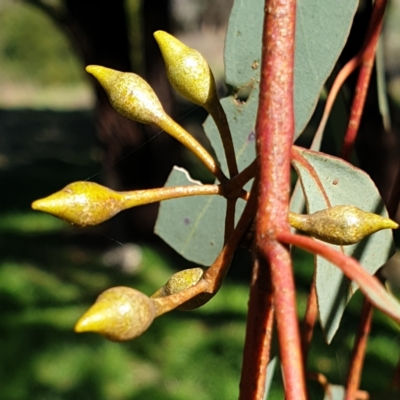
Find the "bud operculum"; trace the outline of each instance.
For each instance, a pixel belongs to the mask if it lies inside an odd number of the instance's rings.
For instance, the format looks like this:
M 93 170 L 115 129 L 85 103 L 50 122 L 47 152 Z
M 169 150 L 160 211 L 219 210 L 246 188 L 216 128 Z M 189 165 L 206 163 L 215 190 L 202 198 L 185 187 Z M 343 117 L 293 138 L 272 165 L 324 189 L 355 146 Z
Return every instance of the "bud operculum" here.
M 112 217 L 123 209 L 124 203 L 123 196 L 117 192 L 93 182 L 84 181 L 71 183 L 61 190 L 45 198 L 36 201 L 32 203 L 32 209 L 46 212 L 66 221 L 71 224 L 83 227 L 90 225 L 96 225 Z
M 205 148 L 191 135 L 166 114 L 157 96 L 149 85 L 141 78 L 137 75 L 132 73 L 126 73 L 99 66 L 90 65 L 85 70 L 96 77 L 105 90 L 109 98 L 111 105 L 120 113 L 130 119 L 147 124 L 153 124 L 164 130 L 183 144 L 198 156 L 211 172 L 222 182 L 226 180 L 226 178 L 213 158 Z
M 198 267 L 180 271 L 176 273 L 169 279 L 165 285 L 164 285 L 150 297 L 156 299 L 179 293 L 188 288 L 195 285 L 202 277 L 207 268 L 202 268 Z M 213 295 L 209 293 L 201 293 L 177 307 L 177 309 L 182 310 L 191 310 L 200 307 L 210 300 Z
M 354 206 L 348 205 L 340 205 L 323 210 L 307 215 L 302 215 L 294 213 L 289 213 L 289 222 L 292 227 L 302 231 L 316 238 L 332 244 L 341 245 L 348 245 L 357 243 L 367 236 L 380 230 L 385 229 L 398 229 L 398 224 L 390 219 L 376 214 L 364 211 Z
M 154 124 L 158 125 L 160 120 L 166 117 L 165 112 L 156 94 L 147 82 L 139 76 L 133 73 L 122 72 L 104 67 L 95 65 L 86 66 L 86 71 L 94 76 L 99 82 L 105 90 L 112 106 L 121 114 L 130 119 L 146 124 Z
M 149 297 L 134 289 L 120 286 L 108 289 L 99 296 L 93 306 L 80 318 L 75 327 L 75 332 L 93 332 L 104 336 L 110 340 L 119 342 L 133 339 L 141 335 L 152 323 L 156 315 L 156 309 L 153 302 Z
M 207 109 L 217 100 L 217 96 L 215 80 L 211 70 L 207 62 L 200 52 L 187 46 L 171 35 L 163 31 L 156 31 L 154 36 L 160 48 L 166 67 L 166 71 L 168 79 L 173 87 L 184 97 L 190 101 Z

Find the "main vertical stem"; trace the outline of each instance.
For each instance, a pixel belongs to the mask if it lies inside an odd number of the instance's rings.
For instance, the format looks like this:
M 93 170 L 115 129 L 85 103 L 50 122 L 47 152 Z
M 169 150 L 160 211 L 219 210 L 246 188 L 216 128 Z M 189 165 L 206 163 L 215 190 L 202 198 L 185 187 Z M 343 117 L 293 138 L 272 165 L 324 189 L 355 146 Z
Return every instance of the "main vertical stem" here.
M 296 313 L 295 290 L 291 260 L 288 248 L 278 242 L 277 237 L 280 232 L 290 232 L 287 217 L 289 205 L 291 149 L 295 127 L 294 120 L 293 97 L 294 53 L 295 36 L 296 0 L 266 0 L 263 38 L 262 67 L 258 116 L 256 125 L 257 149 L 259 164 L 259 200 L 256 224 L 256 242 L 260 259 L 266 261 L 270 267 L 281 359 L 284 378 L 286 400 L 301 400 L 306 398 L 305 382 L 298 322 Z
M 269 280 L 269 271 L 268 266 L 256 259 L 253 264 L 253 274 L 251 286 L 246 331 L 246 337 L 242 367 L 242 372 L 240 384 L 240 393 L 239 400 L 264 400 L 265 396 L 266 371 L 270 358 L 274 312 L 272 290 Z

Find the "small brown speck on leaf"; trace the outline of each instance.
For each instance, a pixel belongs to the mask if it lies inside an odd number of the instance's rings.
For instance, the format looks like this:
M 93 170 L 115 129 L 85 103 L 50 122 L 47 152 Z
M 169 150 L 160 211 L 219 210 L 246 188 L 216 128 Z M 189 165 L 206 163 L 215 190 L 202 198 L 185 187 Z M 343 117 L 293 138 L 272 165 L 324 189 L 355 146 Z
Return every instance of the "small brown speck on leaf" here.
M 254 61 L 251 66 L 253 70 L 254 70 L 258 69 L 259 65 L 259 62 L 258 61 Z

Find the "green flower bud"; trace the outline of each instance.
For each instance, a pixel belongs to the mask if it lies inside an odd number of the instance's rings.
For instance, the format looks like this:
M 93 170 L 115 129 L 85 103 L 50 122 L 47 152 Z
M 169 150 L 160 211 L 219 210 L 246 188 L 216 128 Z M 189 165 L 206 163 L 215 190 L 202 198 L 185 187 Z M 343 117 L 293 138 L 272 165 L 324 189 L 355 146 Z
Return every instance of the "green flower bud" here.
M 104 336 L 109 340 L 118 342 L 130 340 L 139 336 L 146 331 L 153 321 L 156 315 L 156 309 L 153 302 L 149 297 L 134 289 L 126 287 L 115 287 L 105 291 L 99 296 L 94 304 L 79 320 L 75 326 L 75 332 L 93 332 Z
M 337 245 L 348 245 L 357 243 L 367 236 L 380 230 L 385 229 L 398 229 L 398 224 L 390 219 L 376 214 L 364 211 L 354 206 L 346 205 L 340 205 L 323 210 L 307 215 L 302 215 L 294 213 L 289 213 L 289 223 L 294 228 L 302 231 L 316 238 L 329 243 Z
M 111 104 L 119 113 L 130 119 L 146 124 L 154 124 L 159 125 L 160 120 L 165 119 L 165 112 L 156 94 L 147 82 L 139 76 L 133 73 L 126 73 L 100 66 L 92 65 L 86 67 L 86 71 L 94 76 L 104 88 L 107 94 Z
M 156 31 L 154 36 L 160 48 L 166 67 L 167 76 L 172 86 L 184 97 L 190 101 L 203 107 L 209 110 L 215 103 L 217 96 L 215 80 L 211 70 L 207 62 L 200 52 L 187 46 L 171 35 L 163 31 Z
M 71 224 L 83 227 L 90 225 L 96 225 L 107 220 L 112 217 L 124 208 L 124 195 L 93 182 L 84 181 L 80 182 L 71 183 L 61 190 L 45 198 L 36 201 L 32 203 L 32 209 L 46 212 L 66 221 Z
M 206 149 L 191 135 L 166 114 L 158 98 L 150 86 L 140 77 L 132 73 L 125 73 L 100 66 L 92 66 L 87 66 L 86 71 L 90 73 L 96 77 L 105 90 L 109 98 L 111 105 L 120 113 L 130 119 L 147 124 L 154 124 L 165 131 L 179 141 L 195 154 L 218 179 L 222 182 L 226 181 L 227 179 L 216 162 Z
M 202 277 L 207 268 L 202 268 L 198 267 L 180 271 L 174 274 L 167 282 L 167 283 L 154 293 L 150 298 L 159 298 L 164 297 L 178 293 L 196 284 Z M 200 307 L 210 300 L 213 295 L 206 293 L 202 293 L 198 295 L 179 306 L 177 309 L 182 310 L 191 310 Z

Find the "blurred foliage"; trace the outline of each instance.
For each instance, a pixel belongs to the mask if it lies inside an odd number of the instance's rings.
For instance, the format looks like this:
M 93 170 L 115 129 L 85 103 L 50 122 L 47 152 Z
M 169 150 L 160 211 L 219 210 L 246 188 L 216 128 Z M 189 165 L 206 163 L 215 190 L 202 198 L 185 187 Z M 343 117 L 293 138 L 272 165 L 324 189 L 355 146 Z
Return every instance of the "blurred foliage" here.
M 76 51 L 63 30 L 51 18 L 36 7 L 22 1 L 0 0 L 0 83 L 33 83 L 43 85 L 66 85 L 71 86 L 84 81 L 86 75 L 82 64 Z M 141 27 L 141 20 L 139 15 L 140 5 L 140 0 L 127 0 L 126 5 L 130 39 L 132 46 L 132 61 L 135 68 L 141 70 L 142 58 L 140 31 Z M 58 0 L 54 6 L 60 6 Z
M 44 85 L 53 84 L 66 84 L 71 85 L 81 81 L 84 73 L 79 61 L 66 37 L 59 27 L 57 27 L 49 17 L 35 7 L 25 4 L 2 0 L 0 4 L 0 82 L 6 83 L 10 81 L 27 82 L 33 82 Z

